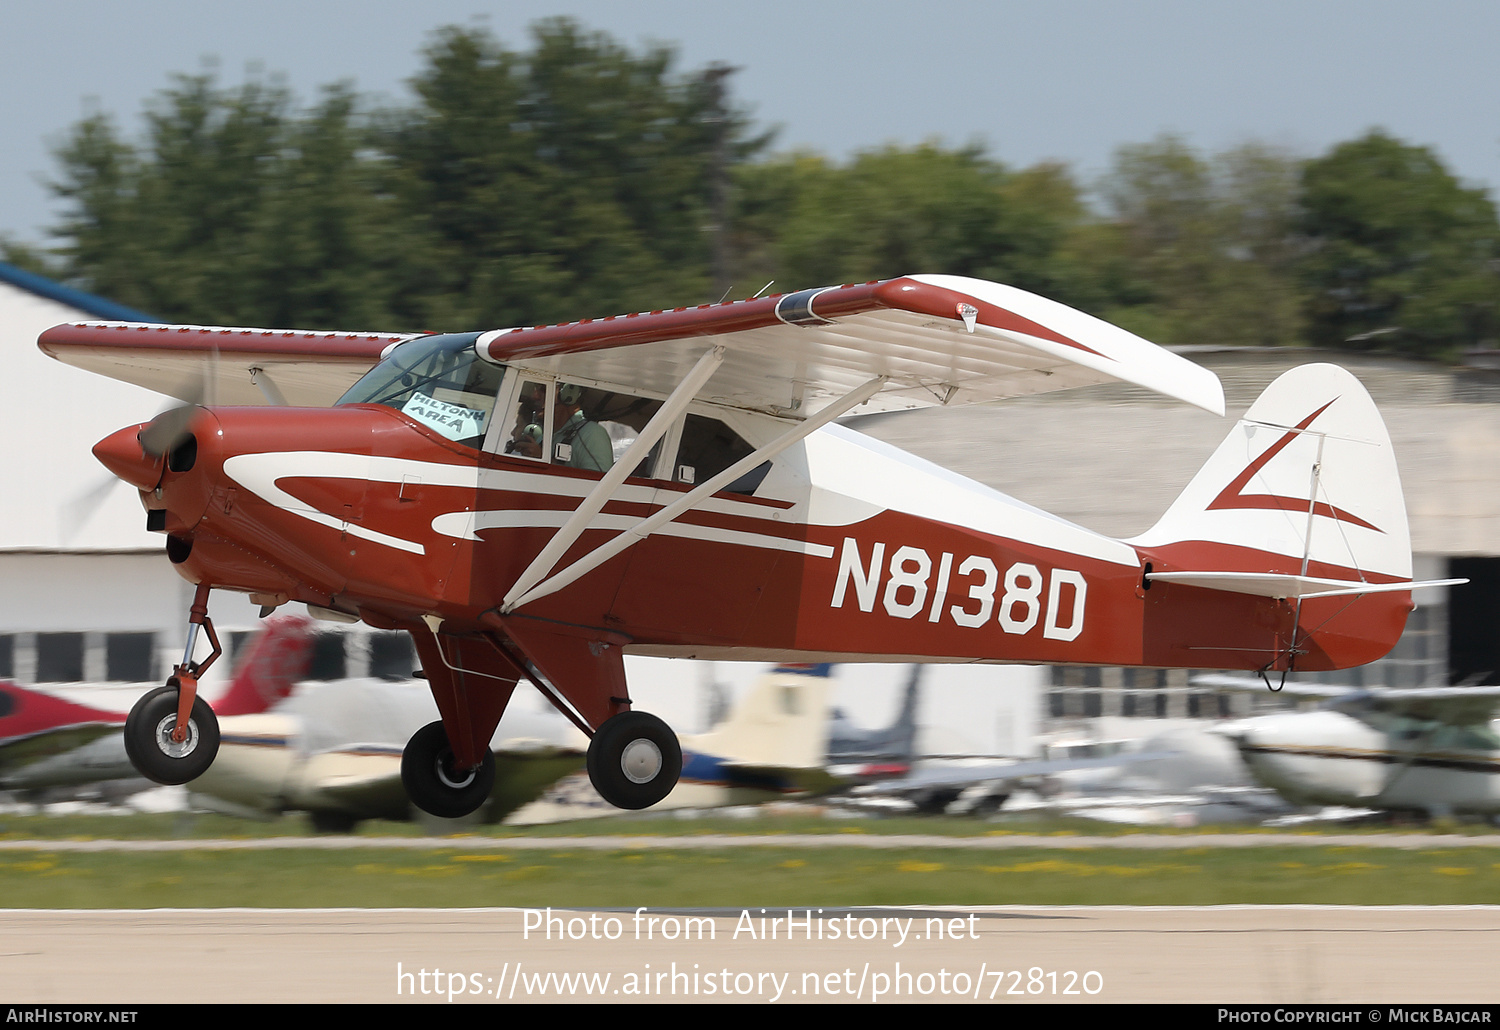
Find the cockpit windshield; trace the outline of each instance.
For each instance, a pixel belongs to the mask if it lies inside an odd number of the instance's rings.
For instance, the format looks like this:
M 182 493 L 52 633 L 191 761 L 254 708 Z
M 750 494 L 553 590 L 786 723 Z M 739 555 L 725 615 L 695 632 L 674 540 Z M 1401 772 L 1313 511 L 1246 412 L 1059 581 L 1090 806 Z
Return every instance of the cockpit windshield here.
M 401 344 L 357 382 L 337 404 L 379 404 L 399 410 L 413 420 L 454 441 L 478 448 L 482 443 L 506 367 L 480 359 L 473 346 L 480 333 L 464 333 L 423 337 Z

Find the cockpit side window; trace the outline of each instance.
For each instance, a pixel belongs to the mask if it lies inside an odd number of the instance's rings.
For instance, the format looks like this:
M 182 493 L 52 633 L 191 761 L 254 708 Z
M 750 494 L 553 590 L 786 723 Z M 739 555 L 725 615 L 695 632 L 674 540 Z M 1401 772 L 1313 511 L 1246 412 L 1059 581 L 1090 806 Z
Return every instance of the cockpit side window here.
M 541 379 L 521 378 L 514 413 L 504 446 L 505 453 L 596 472 L 606 472 L 621 458 L 662 403 L 657 400 L 564 382 L 554 385 Z M 630 474 L 634 477 L 650 477 L 661 447 L 660 441 Z
M 574 388 L 579 390 L 577 415 L 572 417 L 574 424 L 579 426 L 581 435 L 587 435 L 586 425 L 591 422 L 601 428 L 608 443 L 607 453 L 602 455 L 598 439 L 590 446 L 585 440 L 586 454 L 571 456 L 576 467 L 587 467 L 576 462 L 586 462 L 608 468 L 620 459 L 662 405 L 658 400 L 605 391 Z M 649 453 L 630 474 L 637 477 L 651 477 L 662 444 L 659 440 Z M 566 389 L 566 385 L 559 390 L 560 406 Z M 559 436 L 563 435 L 565 427 L 559 426 Z
M 502 449 L 506 454 L 546 461 L 548 456 L 546 443 L 551 401 L 552 382 L 523 377 L 518 386 L 511 424 Z
M 395 409 L 442 436 L 466 446 L 477 447 L 482 443 L 506 368 L 479 358 L 473 345 L 479 333 L 428 336 L 401 344 L 345 394 L 338 404 L 378 404 Z

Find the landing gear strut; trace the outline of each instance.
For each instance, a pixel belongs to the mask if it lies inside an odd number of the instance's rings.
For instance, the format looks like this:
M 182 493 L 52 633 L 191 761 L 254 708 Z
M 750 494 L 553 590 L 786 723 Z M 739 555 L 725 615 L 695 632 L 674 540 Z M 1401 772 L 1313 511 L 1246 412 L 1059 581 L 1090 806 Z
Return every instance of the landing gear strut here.
M 587 770 L 593 786 L 606 801 L 619 808 L 634 810 L 647 808 L 665 798 L 676 784 L 681 773 L 682 761 L 680 746 L 673 731 L 659 718 L 642 712 L 624 712 L 610 718 L 601 725 L 592 740 L 587 753 Z
M 126 719 L 123 736 L 126 752 L 137 772 L 159 784 L 174 785 L 189 782 L 207 770 L 216 756 L 220 739 L 216 717 L 207 703 L 197 696 L 197 680 L 223 653 L 207 611 L 208 584 L 199 584 L 191 610 L 188 639 L 182 663 L 176 666 L 166 684 L 139 698 Z M 200 624 L 207 632 L 213 651 L 202 663 L 191 660 Z
M 494 753 L 485 747 L 480 766 L 467 770 L 458 769 L 443 723 L 439 721 L 428 724 L 414 734 L 403 750 L 401 769 L 402 782 L 411 801 L 426 813 L 443 818 L 459 818 L 477 810 L 490 795 L 496 777 Z

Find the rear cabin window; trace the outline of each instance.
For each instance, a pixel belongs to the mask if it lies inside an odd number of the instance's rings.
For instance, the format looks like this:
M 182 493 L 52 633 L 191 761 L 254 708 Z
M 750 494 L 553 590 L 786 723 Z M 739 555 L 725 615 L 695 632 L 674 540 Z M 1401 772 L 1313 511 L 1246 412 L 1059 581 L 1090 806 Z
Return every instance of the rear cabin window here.
M 690 414 L 686 417 L 672 477 L 679 482 L 693 484 L 704 482 L 752 453 L 754 448 L 722 421 L 709 417 Z M 725 493 L 753 494 L 770 471 L 771 463 L 767 461 L 751 469 L 722 489 Z

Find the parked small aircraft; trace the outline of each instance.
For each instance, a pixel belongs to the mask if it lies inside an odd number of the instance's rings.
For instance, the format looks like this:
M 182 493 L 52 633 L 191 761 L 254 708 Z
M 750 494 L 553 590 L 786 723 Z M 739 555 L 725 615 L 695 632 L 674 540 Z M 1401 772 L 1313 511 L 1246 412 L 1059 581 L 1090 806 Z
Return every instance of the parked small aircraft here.
M 1239 720 L 1219 729 L 1234 742 L 1255 778 L 1295 804 L 1323 804 L 1444 816 L 1456 813 L 1500 815 L 1500 724 L 1494 722 L 1500 702 L 1500 686 L 1441 686 L 1410 688 L 1352 688 L 1287 683 L 1284 690 L 1289 696 L 1323 701 L 1317 709 L 1276 713 Z M 1194 682 L 1243 686 L 1231 677 L 1204 676 Z
M 201 804 L 231 814 L 265 818 L 289 811 L 306 811 L 315 827 L 324 832 L 351 832 L 362 819 L 407 820 L 412 810 L 400 778 L 404 740 L 438 715 L 430 692 L 424 683 L 352 679 L 304 684 L 272 711 L 220 719 L 221 746 L 216 760 L 206 773 L 192 782 L 193 797 Z M 550 708 L 536 713 L 512 704 L 503 717 L 491 743 L 499 772 L 490 799 L 481 811 L 485 820 L 497 821 L 538 796 L 560 777 L 582 768 L 588 738 Z
M 138 777 L 127 755 L 122 730 L 127 715 L 122 711 L 100 708 L 61 696 L 66 688 L 51 693 L 0 682 L 0 789 L 30 791 Z M 261 712 L 288 695 L 305 671 L 311 655 L 313 637 L 308 619 L 288 616 L 271 619 L 249 645 L 236 674 L 214 707 L 226 716 Z
M 830 766 L 837 767 L 840 778 L 865 782 L 908 774 L 917 756 L 917 728 L 916 713 L 920 696 L 923 665 L 912 665 L 895 720 L 887 727 L 871 729 L 860 728 L 841 708 L 832 708 L 829 713 L 827 756 Z
M 902 707 L 890 727 L 865 731 L 846 718 L 841 721 L 845 737 L 833 739 L 834 711 L 829 704 L 832 666 L 827 663 L 787 663 L 767 671 L 733 706 L 727 718 L 706 732 L 682 738 L 683 768 L 675 788 L 654 807 L 665 809 L 704 809 L 729 807 L 800 798 L 863 782 L 872 756 L 885 760 L 893 756 L 882 748 L 873 752 L 865 745 L 881 745 L 914 737 L 915 727 L 906 723 L 914 712 L 915 678 L 909 683 Z M 531 811 L 521 816 L 529 822 L 614 813 L 616 809 L 598 810 L 598 794 L 562 786 L 557 793 L 562 805 L 544 804 L 545 812 Z M 902 755 L 902 770 L 911 755 Z
M 157 780 L 187 782 L 210 765 L 218 740 L 212 711 L 196 697 L 196 642 L 213 588 L 243 591 L 269 610 L 292 600 L 380 628 L 410 630 L 442 718 L 414 734 L 404 750 L 403 781 L 415 804 L 438 816 L 462 816 L 488 797 L 495 770 L 488 744 L 517 682 L 527 678 L 588 734 L 590 779 L 617 807 L 644 808 L 667 796 L 681 771 L 681 746 L 663 721 L 632 709 L 623 654 L 767 661 L 994 661 L 1266 670 L 1339 668 L 1375 660 L 1395 643 L 1410 607 L 1411 559 L 1404 505 L 1385 427 L 1357 379 L 1333 365 L 1302 366 L 1271 385 L 1152 531 L 1126 542 L 1093 533 L 831 423 L 844 414 L 975 403 L 1113 380 L 1132 383 L 1223 414 L 1223 393 L 1214 374 L 1109 323 L 1009 286 L 952 276 L 920 275 L 762 298 L 524 328 L 413 337 L 113 323 L 71 323 L 45 331 L 39 345 L 54 357 L 191 402 L 100 441 L 95 456 L 140 492 L 150 529 L 166 534 L 168 557 L 196 588 L 182 661 L 167 686 L 143 699 L 126 726 L 138 769 Z

